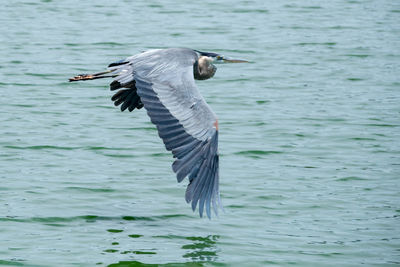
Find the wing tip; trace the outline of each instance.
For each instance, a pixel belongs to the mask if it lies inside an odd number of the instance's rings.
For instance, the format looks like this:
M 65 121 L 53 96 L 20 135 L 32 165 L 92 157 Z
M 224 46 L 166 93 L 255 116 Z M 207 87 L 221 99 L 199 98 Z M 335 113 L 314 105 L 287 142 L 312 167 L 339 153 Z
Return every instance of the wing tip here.
M 193 212 L 195 212 L 197 207 L 197 204 L 199 204 L 199 214 L 202 219 L 203 215 L 204 207 L 206 208 L 206 213 L 207 217 L 211 220 L 212 216 L 212 214 L 211 210 L 213 210 L 216 217 L 219 215 L 218 211 L 220 208 L 223 212 L 224 210 L 220 197 L 220 193 L 218 189 L 219 188 L 213 188 L 216 186 L 211 186 L 213 191 L 209 197 L 208 195 L 206 199 L 203 197 L 205 196 L 196 198 L 194 191 L 193 193 L 193 189 L 194 183 L 190 182 L 186 190 L 185 197 L 185 199 L 188 204 L 191 203 L 191 207 Z M 203 201 L 201 201 L 201 198 L 203 198 Z
M 192 169 L 189 175 L 190 182 L 187 187 L 185 194 L 185 199 L 187 203 L 191 203 L 192 210 L 195 211 L 198 205 L 200 217 L 203 217 L 205 207 L 206 214 L 209 219 L 211 219 L 211 205 L 216 216 L 218 216 L 218 209 L 222 207 L 220 199 L 219 186 L 219 166 L 218 143 L 218 133 L 216 130 L 215 133 L 208 141 L 206 145 L 206 153 L 201 157 L 203 158 L 202 162 Z

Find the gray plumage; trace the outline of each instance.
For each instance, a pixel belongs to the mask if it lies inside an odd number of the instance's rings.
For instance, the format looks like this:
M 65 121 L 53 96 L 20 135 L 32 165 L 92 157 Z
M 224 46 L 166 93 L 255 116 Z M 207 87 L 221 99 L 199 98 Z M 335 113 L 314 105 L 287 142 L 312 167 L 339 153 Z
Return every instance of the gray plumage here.
M 112 98 L 116 105 L 122 104 L 121 110 L 139 108 L 144 107 L 151 120 L 155 124 L 167 150 L 171 151 L 175 160 L 172 166 L 179 183 L 187 176 L 189 181 L 185 196 L 186 201 L 191 204 L 193 211 L 198 207 L 201 218 L 205 207 L 207 217 L 211 218 L 211 206 L 216 214 L 221 206 L 219 191 L 218 123 L 216 116 L 199 92 L 193 79 L 203 80 L 213 77 L 217 68 L 211 63 L 217 60 L 229 62 L 246 62 L 238 60 L 228 60 L 217 54 L 204 52 L 183 48 L 171 48 L 169 49 L 154 49 L 127 58 L 109 65 L 109 71 L 91 75 L 80 75 L 70 79 L 69 81 L 88 80 L 106 77 L 112 77 L 116 79 L 110 85 L 111 90 L 121 89 Z

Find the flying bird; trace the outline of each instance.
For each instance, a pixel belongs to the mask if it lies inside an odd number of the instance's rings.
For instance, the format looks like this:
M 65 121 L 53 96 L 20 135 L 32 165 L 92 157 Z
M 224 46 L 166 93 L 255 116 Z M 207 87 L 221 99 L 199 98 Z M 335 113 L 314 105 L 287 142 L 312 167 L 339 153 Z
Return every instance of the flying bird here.
M 170 48 L 168 49 L 152 49 L 110 64 L 107 71 L 93 74 L 82 74 L 69 79 L 70 82 L 74 81 L 91 80 L 103 78 L 114 78 L 110 85 L 112 91 L 118 90 L 111 98 L 116 107 L 121 105 L 121 111 L 145 108 L 150 118 L 152 123 L 156 125 L 159 135 L 163 141 L 167 150 L 171 151 L 175 160 L 172 165 L 172 169 L 176 174 L 178 183 L 188 176 L 189 182 L 186 191 L 185 198 L 195 212 L 197 204 L 201 218 L 205 207 L 207 217 L 211 219 L 211 204 L 216 215 L 221 204 L 219 192 L 218 120 L 215 114 L 198 91 L 194 80 L 205 80 L 213 77 L 217 69 L 213 63 L 227 62 L 236 63 L 246 62 L 248 61 L 230 59 L 216 53 L 199 51 L 186 48 Z

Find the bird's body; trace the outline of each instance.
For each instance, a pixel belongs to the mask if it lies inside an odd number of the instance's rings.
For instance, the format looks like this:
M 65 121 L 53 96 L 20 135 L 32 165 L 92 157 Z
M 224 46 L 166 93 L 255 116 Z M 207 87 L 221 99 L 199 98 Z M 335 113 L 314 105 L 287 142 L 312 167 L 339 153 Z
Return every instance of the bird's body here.
M 220 206 L 219 187 L 218 124 L 216 116 L 197 89 L 194 79 L 203 80 L 210 78 L 215 74 L 216 68 L 211 62 L 215 60 L 230 61 L 217 54 L 201 52 L 185 48 L 172 48 L 168 49 L 154 49 L 129 57 L 124 60 L 110 64 L 108 71 L 91 75 L 77 75 L 69 81 L 88 80 L 109 77 L 116 78 L 110 85 L 110 90 L 118 90 L 112 98 L 116 106 L 121 104 L 121 111 L 144 107 L 154 124 L 155 124 L 167 150 L 171 151 L 176 159 L 172 166 L 173 170 L 177 175 L 178 183 L 188 176 L 189 184 L 187 188 L 185 198 L 187 202 L 191 202 L 194 211 L 198 203 L 201 217 L 205 206 L 207 217 L 211 217 L 211 206 L 213 206 L 216 215 Z M 231 60 L 231 62 L 246 62 L 237 60 Z

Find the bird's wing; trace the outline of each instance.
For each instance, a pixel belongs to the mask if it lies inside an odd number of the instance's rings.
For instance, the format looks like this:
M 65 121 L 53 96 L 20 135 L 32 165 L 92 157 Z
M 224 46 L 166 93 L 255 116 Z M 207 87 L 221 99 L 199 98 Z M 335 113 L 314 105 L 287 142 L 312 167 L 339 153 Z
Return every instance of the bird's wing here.
M 191 202 L 192 209 L 195 210 L 198 202 L 200 216 L 202 216 L 204 207 L 209 218 L 211 215 L 210 208 L 211 203 L 216 214 L 220 205 L 219 190 L 219 170 L 218 139 L 217 118 L 198 91 L 194 81 L 193 72 L 193 65 L 198 56 L 195 51 L 187 49 L 168 49 L 166 50 L 155 50 L 135 56 L 130 59 L 133 77 L 136 83 L 137 91 L 152 122 L 156 125 L 159 135 L 163 140 L 167 150 L 172 151 L 175 161 L 172 166 L 173 170 L 177 175 L 178 183 L 188 176 L 190 182 L 187 188 L 185 197 L 187 202 Z

